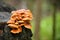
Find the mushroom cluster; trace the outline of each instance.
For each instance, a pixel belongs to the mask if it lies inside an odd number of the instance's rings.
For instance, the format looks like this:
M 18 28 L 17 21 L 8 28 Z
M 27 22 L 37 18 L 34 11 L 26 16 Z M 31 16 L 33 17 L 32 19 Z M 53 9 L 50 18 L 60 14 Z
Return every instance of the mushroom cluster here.
M 30 10 L 21 9 L 21 10 L 12 11 L 11 14 L 12 12 L 12 14 L 9 21 L 7 22 L 8 26 L 9 27 L 13 29 L 10 31 L 10 32 L 14 34 L 22 32 L 22 26 L 24 26 L 26 28 L 31 29 L 32 25 L 31 27 L 30 21 L 32 20 L 32 14 Z

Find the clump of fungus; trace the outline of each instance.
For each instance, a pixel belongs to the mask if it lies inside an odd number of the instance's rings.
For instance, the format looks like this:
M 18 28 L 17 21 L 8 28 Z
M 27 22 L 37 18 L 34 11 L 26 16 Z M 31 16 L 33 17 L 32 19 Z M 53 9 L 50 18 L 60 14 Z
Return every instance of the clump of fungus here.
M 12 14 L 9 21 L 7 22 L 9 27 L 13 29 L 10 31 L 10 32 L 14 34 L 22 32 L 22 26 L 24 26 L 26 28 L 31 29 L 32 25 L 31 27 L 30 21 L 32 20 L 32 14 L 30 10 L 21 9 L 21 10 L 12 11 L 11 14 L 12 12 Z

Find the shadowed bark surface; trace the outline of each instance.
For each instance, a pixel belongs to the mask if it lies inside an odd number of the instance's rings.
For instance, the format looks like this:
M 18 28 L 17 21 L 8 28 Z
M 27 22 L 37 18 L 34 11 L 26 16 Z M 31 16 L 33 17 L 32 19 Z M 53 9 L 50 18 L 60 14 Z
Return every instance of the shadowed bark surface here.
M 4 30 L 4 40 L 9 40 L 7 39 L 12 40 L 32 40 L 31 37 L 32 37 L 32 33 L 30 29 L 28 29 L 23 26 L 22 27 L 22 32 L 18 34 L 14 34 L 10 33 L 10 29 L 11 30 L 6 24 L 5 30 L 4 28 L 5 32 Z
M 10 5 L 5 3 L 1 0 L 0 1 L 0 40 L 4 40 L 4 35 L 3 37 L 4 30 L 5 24 L 6 26 L 6 21 L 7 21 L 10 15 L 10 12 L 14 10 L 15 10 L 15 8 L 11 6 Z

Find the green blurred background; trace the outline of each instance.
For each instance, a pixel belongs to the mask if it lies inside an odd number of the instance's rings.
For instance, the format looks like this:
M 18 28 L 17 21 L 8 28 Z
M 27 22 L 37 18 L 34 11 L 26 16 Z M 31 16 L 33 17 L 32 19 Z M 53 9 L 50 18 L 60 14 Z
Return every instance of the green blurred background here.
M 14 7 L 18 10 L 19 9 L 27 9 L 31 10 L 31 11 L 33 15 L 33 20 L 31 22 L 33 35 L 32 40 L 60 40 L 60 0 L 3 0 L 4 2 Z

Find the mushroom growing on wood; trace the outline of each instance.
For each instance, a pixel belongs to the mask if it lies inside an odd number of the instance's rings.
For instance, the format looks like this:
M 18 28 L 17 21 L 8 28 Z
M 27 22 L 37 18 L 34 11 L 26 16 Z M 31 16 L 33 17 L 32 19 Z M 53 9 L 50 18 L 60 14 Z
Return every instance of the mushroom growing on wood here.
M 6 23 L 8 23 L 8 27 L 12 28 L 12 30 L 10 32 L 14 34 L 22 32 L 22 26 L 24 26 L 26 28 L 31 29 L 32 25 L 31 27 L 30 21 L 32 20 L 32 14 L 30 10 L 21 9 L 21 10 L 12 11 L 11 14 L 12 12 L 12 14 L 9 21 Z

